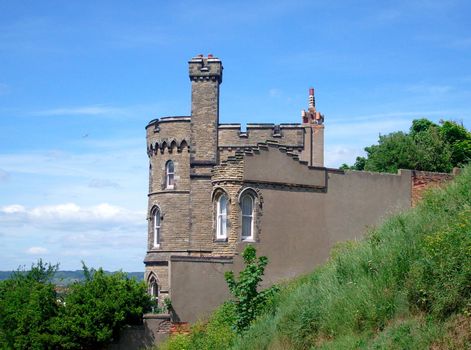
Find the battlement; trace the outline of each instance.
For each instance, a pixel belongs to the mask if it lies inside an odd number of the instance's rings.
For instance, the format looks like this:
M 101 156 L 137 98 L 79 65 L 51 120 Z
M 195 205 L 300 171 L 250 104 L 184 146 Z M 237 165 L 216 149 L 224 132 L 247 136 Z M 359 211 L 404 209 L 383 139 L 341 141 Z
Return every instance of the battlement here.
M 189 60 L 189 76 L 191 81 L 206 81 L 210 80 L 215 81 L 222 82 L 222 74 L 223 68 L 221 60 L 217 58 L 210 54 L 206 57 L 201 54 Z
M 149 156 L 157 154 L 158 152 L 163 153 L 167 151 L 170 153 L 174 151 L 181 152 L 185 149 L 189 151 L 190 137 L 190 126 L 191 118 L 188 116 L 168 116 L 150 121 L 146 127 L 147 141 L 147 152 Z
M 255 123 L 247 124 L 246 130 L 241 130 L 241 124 L 219 124 L 218 129 L 219 149 L 224 148 L 256 147 L 258 143 L 262 143 L 268 140 L 274 140 L 281 144 L 294 148 L 304 149 L 304 128 L 300 124 L 292 123 L 275 124 L 271 123 Z

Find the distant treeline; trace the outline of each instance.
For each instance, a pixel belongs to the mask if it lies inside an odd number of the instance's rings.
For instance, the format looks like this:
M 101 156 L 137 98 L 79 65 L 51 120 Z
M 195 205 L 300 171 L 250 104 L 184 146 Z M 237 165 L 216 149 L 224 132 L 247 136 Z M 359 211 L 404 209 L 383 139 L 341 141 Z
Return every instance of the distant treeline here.
M 74 271 L 58 271 L 56 272 L 52 281 L 53 284 L 62 286 L 66 286 L 77 281 L 83 281 L 85 278 L 83 270 L 76 270 Z M 144 272 L 124 272 L 129 278 L 133 278 L 141 282 L 144 278 Z M 0 271 L 0 280 L 7 280 L 14 271 Z M 105 274 L 111 274 L 113 273 L 105 270 Z

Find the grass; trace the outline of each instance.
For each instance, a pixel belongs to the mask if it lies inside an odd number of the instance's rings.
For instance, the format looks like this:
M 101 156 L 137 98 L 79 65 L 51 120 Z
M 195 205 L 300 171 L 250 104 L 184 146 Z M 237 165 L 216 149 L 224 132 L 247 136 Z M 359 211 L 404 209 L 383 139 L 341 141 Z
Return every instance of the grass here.
M 219 309 L 208 323 L 193 327 L 192 333 L 185 338 L 189 342 L 181 347 L 168 347 L 176 341 L 172 338 L 161 348 L 166 349 L 319 349 L 424 349 L 471 348 L 471 212 L 471 167 L 467 166 L 459 177 L 444 189 L 431 190 L 418 207 L 389 219 L 360 242 L 346 242 L 336 246 L 328 262 L 311 273 L 281 286 L 281 290 L 270 303 L 270 307 L 242 334 L 235 334 L 232 329 L 227 307 Z M 214 342 L 215 334 L 224 334 L 226 338 L 219 342 Z

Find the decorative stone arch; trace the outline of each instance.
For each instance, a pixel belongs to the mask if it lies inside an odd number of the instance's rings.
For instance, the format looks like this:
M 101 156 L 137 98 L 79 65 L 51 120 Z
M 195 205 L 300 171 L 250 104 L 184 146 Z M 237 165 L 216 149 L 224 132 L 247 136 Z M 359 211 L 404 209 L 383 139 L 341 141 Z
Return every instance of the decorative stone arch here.
M 229 202 L 231 202 L 231 197 L 230 199 L 229 193 L 226 189 L 221 186 L 215 186 L 212 191 L 211 194 L 211 198 L 213 202 L 219 198 L 222 194 L 226 194 L 228 198 Z
M 241 187 L 237 194 L 237 199 L 239 203 L 243 194 L 247 193 L 251 193 L 255 198 L 256 196 L 258 200 L 257 202 L 261 209 L 263 206 L 263 197 L 261 192 L 259 189 L 251 187 Z
M 252 187 L 243 187 L 238 191 L 237 198 L 239 206 L 239 221 L 241 229 L 239 233 L 239 237 L 241 241 L 252 241 L 259 242 L 261 235 L 261 218 L 263 214 L 263 197 L 260 190 Z M 250 219 L 250 215 L 247 213 L 243 213 L 244 209 L 242 205 L 242 201 L 244 201 L 246 196 L 250 196 L 252 200 L 251 227 L 250 229 L 251 235 L 249 236 L 243 234 L 247 234 L 247 227 L 244 228 L 244 221 Z
M 158 299 L 160 294 L 161 285 L 160 281 L 158 277 L 154 272 L 150 272 L 147 278 L 148 294 L 156 299 Z
M 172 153 L 175 148 L 176 151 L 177 147 L 177 141 L 174 139 L 172 139 L 172 142 L 171 140 L 168 146 L 168 149 L 169 153 Z
M 177 151 L 178 152 L 182 152 L 185 148 L 185 146 L 188 150 L 189 152 L 189 147 L 188 142 L 184 139 L 183 139 L 178 146 Z
M 162 154 L 164 153 L 166 148 L 167 148 L 167 142 L 165 141 L 163 141 L 160 146 L 161 155 Z

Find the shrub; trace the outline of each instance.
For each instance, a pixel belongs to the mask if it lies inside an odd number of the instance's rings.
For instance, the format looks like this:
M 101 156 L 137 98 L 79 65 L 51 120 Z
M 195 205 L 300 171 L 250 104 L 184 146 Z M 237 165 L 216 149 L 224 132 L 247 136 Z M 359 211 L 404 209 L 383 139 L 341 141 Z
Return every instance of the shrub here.
M 141 315 L 150 308 L 151 302 L 146 290 L 145 284 L 128 278 L 125 273 L 119 272 L 108 275 L 101 269 L 95 270 L 89 270 L 84 264 L 85 281 L 81 283 L 76 283 L 71 286 L 69 292 L 66 296 L 58 318 L 56 318 L 55 329 L 58 335 L 58 341 L 62 347 L 68 349 L 99 348 L 119 337 L 119 332 L 124 325 L 141 323 Z
M 262 311 L 266 304 L 268 298 L 277 291 L 276 287 L 271 288 L 260 292 L 257 289 L 264 273 L 265 268 L 268 263 L 267 257 L 263 256 L 256 258 L 256 250 L 252 245 L 247 245 L 242 255 L 244 261 L 245 267 L 240 273 L 237 281 L 234 276 L 234 272 L 230 271 L 225 273 L 225 278 L 230 291 L 234 297 L 235 309 L 235 322 L 234 327 L 239 332 L 245 330 L 255 318 Z
M 51 280 L 58 266 L 44 263 L 40 259 L 37 264 L 33 264 L 29 271 L 19 269 L 7 280 L 0 282 L 0 349 L 43 349 L 52 347 L 54 335 L 51 327 L 51 323 L 58 313 L 58 299 Z

